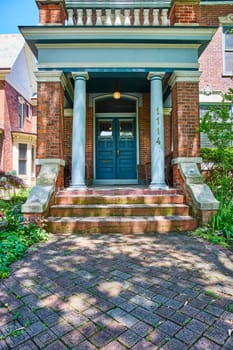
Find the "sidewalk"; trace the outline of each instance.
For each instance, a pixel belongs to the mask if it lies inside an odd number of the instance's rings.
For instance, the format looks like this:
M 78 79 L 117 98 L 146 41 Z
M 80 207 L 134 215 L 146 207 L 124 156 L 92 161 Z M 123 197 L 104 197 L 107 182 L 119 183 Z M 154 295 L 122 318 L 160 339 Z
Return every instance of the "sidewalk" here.
M 23 259 L 13 265 L 13 272 L 8 279 L 0 280 L 0 349 L 31 350 L 37 349 L 56 350 L 70 349 L 79 350 L 93 349 L 114 350 L 132 349 L 136 350 L 149 349 L 174 350 L 233 350 L 233 255 L 230 251 L 215 247 L 198 238 L 182 233 L 159 235 L 77 235 L 67 236 L 51 235 L 49 241 L 31 249 Z

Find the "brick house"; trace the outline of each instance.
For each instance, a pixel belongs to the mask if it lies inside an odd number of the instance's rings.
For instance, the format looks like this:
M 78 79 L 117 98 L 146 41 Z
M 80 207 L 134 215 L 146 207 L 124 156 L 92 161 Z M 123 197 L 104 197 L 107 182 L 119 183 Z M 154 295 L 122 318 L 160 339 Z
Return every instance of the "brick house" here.
M 192 209 L 191 214 L 202 222 L 206 222 L 217 208 L 218 204 L 207 185 L 203 181 L 199 169 L 201 161 L 200 155 L 199 114 L 199 84 L 200 78 L 199 59 L 220 25 L 219 32 L 226 31 L 232 25 L 233 1 L 181 0 L 145 1 L 113 1 L 37 0 L 40 26 L 20 27 L 21 32 L 38 60 L 38 70 L 36 74 L 38 85 L 38 103 L 37 184 L 23 208 L 24 213 L 29 215 L 50 213 L 50 207 L 54 200 L 54 193 L 68 185 L 68 191 L 63 191 L 62 196 L 82 195 L 87 197 L 90 193 L 90 183 L 94 186 L 128 186 L 137 185 L 146 179 L 148 184 L 143 195 L 160 193 L 167 197 L 172 189 L 182 191 L 185 201 Z M 166 217 L 168 230 L 174 228 L 171 223 L 171 218 Z M 202 72 L 201 80 L 205 88 L 205 76 Z M 149 168 L 149 176 L 146 175 L 147 164 Z M 39 192 L 41 197 L 39 202 L 36 196 Z
M 233 79 L 233 35 L 227 33 L 227 28 L 229 27 L 219 26 L 210 43 L 200 57 L 199 61 L 201 74 L 200 78 L 199 87 L 200 116 L 201 116 L 212 106 L 217 106 L 222 103 L 223 94 L 233 87 L 232 77 Z M 212 147 L 212 146 L 207 137 L 201 133 L 201 147 Z M 225 23 L 229 20 L 227 17 L 219 18 Z M 229 105 L 229 110 L 233 111 L 233 106 Z
M 0 37 L 0 169 L 10 173 L 14 169 L 18 176 L 23 179 L 26 185 L 30 186 L 35 184 L 35 161 L 36 139 L 36 81 L 33 72 L 35 67 L 34 62 L 34 58 L 29 48 L 21 34 L 1 34 Z

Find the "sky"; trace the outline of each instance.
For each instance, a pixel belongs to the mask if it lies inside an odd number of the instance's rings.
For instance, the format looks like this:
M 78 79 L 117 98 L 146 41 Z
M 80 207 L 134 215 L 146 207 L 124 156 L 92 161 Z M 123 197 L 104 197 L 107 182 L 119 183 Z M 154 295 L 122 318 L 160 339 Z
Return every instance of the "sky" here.
M 39 12 L 35 0 L 0 0 L 0 34 L 10 34 L 19 33 L 18 25 L 38 25 Z

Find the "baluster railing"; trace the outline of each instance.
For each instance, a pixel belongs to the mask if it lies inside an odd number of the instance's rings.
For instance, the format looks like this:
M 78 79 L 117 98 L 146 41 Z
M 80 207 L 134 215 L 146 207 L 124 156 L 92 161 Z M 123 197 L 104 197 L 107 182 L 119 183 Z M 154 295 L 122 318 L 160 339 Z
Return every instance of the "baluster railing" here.
M 102 18 L 102 10 L 101 9 L 97 9 L 96 12 L 96 25 L 99 26 L 103 25 Z
M 111 10 L 112 9 L 107 9 L 105 10 L 106 12 L 105 25 L 108 26 L 112 26 Z
M 153 24 L 151 25 L 155 26 L 159 26 L 159 9 L 153 9 Z
M 120 9 L 116 9 L 115 12 L 115 19 L 114 24 L 115 26 L 119 26 L 122 25 L 121 18 L 121 11 Z
M 163 26 L 167 26 L 170 25 L 170 22 L 168 18 L 168 9 L 163 9 L 162 12 L 162 24 Z
M 86 24 L 88 26 L 93 26 L 92 13 L 92 9 L 87 9 L 86 12 L 87 17 Z
M 130 14 L 130 9 L 125 9 L 124 12 L 124 26 L 129 26 L 131 25 Z
M 83 9 L 77 9 L 77 20 L 76 25 L 81 26 L 83 26 Z
M 74 25 L 74 10 L 72 9 L 68 9 L 67 11 L 68 17 L 67 21 L 67 25 L 71 26 Z
M 150 24 L 149 13 L 149 9 L 144 9 L 143 12 L 143 25 L 145 26 L 149 26 Z
M 134 26 L 140 26 L 141 22 L 140 24 L 140 9 L 134 9 Z
M 168 17 L 168 9 L 152 9 L 151 13 L 149 8 L 139 9 L 140 8 L 132 9 L 126 9 L 122 10 L 117 8 L 118 9 L 93 9 L 91 8 L 85 9 L 85 18 L 84 15 L 84 8 L 78 8 L 76 9 L 72 8 L 67 8 L 67 25 L 72 26 L 72 25 L 83 26 L 133 26 L 170 26 L 170 21 Z M 142 16 L 139 15 L 142 14 Z

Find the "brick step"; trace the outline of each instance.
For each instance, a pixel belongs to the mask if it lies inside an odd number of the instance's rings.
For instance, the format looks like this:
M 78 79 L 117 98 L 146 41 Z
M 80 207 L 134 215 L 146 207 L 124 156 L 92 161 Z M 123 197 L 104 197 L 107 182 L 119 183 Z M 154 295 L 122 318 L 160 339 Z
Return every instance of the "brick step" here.
M 141 188 L 139 187 L 130 188 L 116 187 L 118 188 L 111 187 L 107 188 L 103 187 L 99 188 L 97 187 L 95 188 L 89 188 L 86 190 L 76 190 L 66 189 L 62 190 L 57 194 L 60 196 L 80 196 L 78 195 L 85 196 L 93 195 L 97 196 L 112 195 L 112 196 L 119 195 L 164 195 L 173 195 L 182 194 L 180 190 L 178 189 L 173 188 L 167 189 L 155 189 L 153 190 L 146 187 Z
M 196 219 L 190 216 L 180 216 L 175 216 L 127 216 L 95 217 L 48 217 L 47 219 L 48 229 L 53 233 L 65 233 L 69 234 L 80 233 L 123 233 L 127 234 L 134 233 L 166 233 L 174 231 L 187 231 L 195 229 L 197 227 L 197 223 Z
M 59 217 L 66 216 L 64 217 L 72 216 L 70 217 L 79 216 L 83 217 L 92 216 L 149 216 L 180 215 L 182 216 L 189 215 L 189 206 L 182 204 L 119 204 L 99 204 L 91 205 L 93 204 L 85 205 L 66 205 L 55 205 L 50 208 L 50 215 L 55 217 Z
M 184 198 L 182 194 L 168 194 L 164 195 L 164 194 L 159 195 L 159 194 L 153 195 L 155 194 L 146 194 L 142 195 L 138 194 L 125 195 L 121 194 L 101 194 L 103 195 L 97 194 L 90 194 L 88 190 L 88 193 L 84 194 L 74 194 L 60 193 L 56 196 L 55 200 L 55 204 L 65 205 L 92 204 L 183 204 Z

